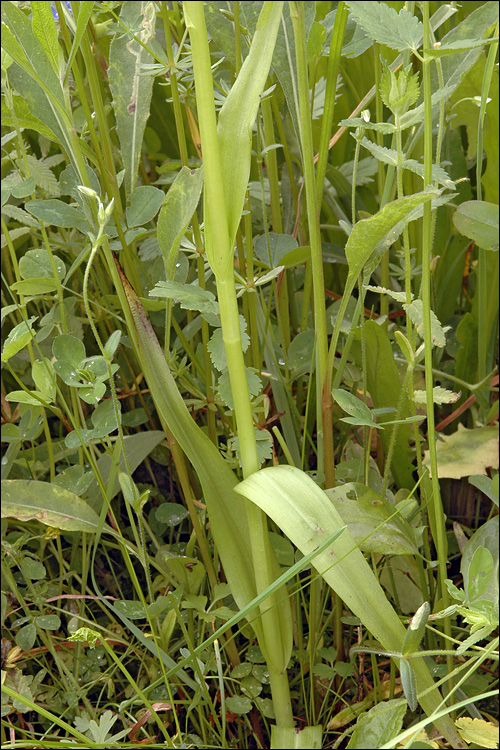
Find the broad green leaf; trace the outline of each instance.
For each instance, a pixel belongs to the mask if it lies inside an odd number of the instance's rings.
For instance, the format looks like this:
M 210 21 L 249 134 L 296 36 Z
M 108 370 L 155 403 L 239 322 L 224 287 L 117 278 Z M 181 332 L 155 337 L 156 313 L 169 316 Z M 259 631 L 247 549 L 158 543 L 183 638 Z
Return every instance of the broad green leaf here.
M 472 580 L 473 575 L 477 575 L 477 565 L 473 567 L 473 563 L 477 550 L 482 548 L 490 552 L 493 562 L 494 575 L 490 577 L 489 584 L 486 590 L 482 590 L 481 599 L 489 601 L 498 605 L 498 576 L 499 554 L 498 544 L 499 524 L 499 517 L 495 516 L 480 527 L 474 534 L 468 542 L 463 550 L 460 568 L 464 583 L 464 590 L 467 592 L 471 591 L 474 587 Z
M 144 225 L 151 221 L 157 214 L 163 202 L 165 195 L 163 191 L 151 185 L 146 185 L 135 188 L 128 198 L 129 205 L 126 209 L 126 213 L 127 223 L 129 227 L 135 227 Z
M 38 221 L 23 209 L 18 206 L 7 204 L 2 206 L 2 214 L 11 218 L 23 225 L 28 226 L 34 229 L 39 229 L 40 226 Z M 32 193 L 35 187 L 35 182 L 33 178 L 31 178 L 32 186 L 28 194 Z M 12 191 L 12 194 L 15 198 L 15 187 Z M 26 196 L 18 196 L 22 198 Z
M 181 240 L 194 213 L 198 204 L 203 184 L 203 169 L 191 170 L 187 167 L 183 166 L 170 188 L 164 199 L 158 220 L 157 235 L 159 245 L 163 255 L 167 280 L 173 280 L 175 272 L 176 261 Z
M 344 526 L 342 519 L 323 490 L 319 488 L 307 474 L 292 466 L 281 465 L 266 468 L 252 474 L 236 487 L 237 492 L 260 507 L 273 520 L 304 555 L 313 551 L 334 532 Z M 320 574 L 378 641 L 389 651 L 401 653 L 405 634 L 404 628 L 350 532 L 346 528 L 332 544 L 313 558 L 312 564 Z M 423 659 L 417 658 L 411 661 L 417 680 L 418 692 L 431 688 L 429 693 L 420 696 L 420 703 L 427 714 L 431 715 L 441 701 L 440 693 L 434 686 L 433 679 Z M 436 724 L 447 738 L 456 741 L 457 737 L 451 719 L 436 720 Z
M 394 166 L 400 166 L 404 169 L 407 169 L 417 174 L 423 178 L 424 176 L 424 165 L 412 159 L 407 159 L 403 154 L 402 162 L 398 163 L 398 154 L 396 150 L 384 147 L 377 144 L 364 137 L 361 143 L 375 158 L 384 163 Z M 436 182 L 446 188 L 454 188 L 454 183 L 446 171 L 438 165 L 432 164 L 432 181 Z
M 42 629 L 51 631 L 59 629 L 61 625 L 61 621 L 58 615 L 43 615 L 35 618 L 35 624 Z
M 65 443 L 68 448 L 77 448 L 80 444 L 85 444 L 91 440 L 100 439 L 108 435 L 119 427 L 118 426 L 112 399 L 108 399 L 98 405 L 92 415 L 91 419 L 94 426 L 93 429 L 82 429 L 78 431 L 74 430 L 67 435 L 65 439 Z M 103 393 L 105 389 L 104 384 L 97 384 L 92 388 L 96 389 L 98 385 L 103 385 Z
M 481 475 L 475 475 L 469 476 L 469 483 L 476 487 L 487 496 L 498 506 L 499 502 L 498 481 L 498 473 L 493 480 L 487 476 Z
M 491 467 L 498 469 L 499 463 L 498 450 L 499 444 L 498 431 L 496 427 L 490 426 L 468 429 L 459 423 L 457 432 L 450 435 L 439 435 L 436 445 L 437 452 L 438 474 L 439 478 L 453 478 L 457 479 L 467 476 L 479 474 L 486 474 L 486 469 Z M 430 468 L 429 453 L 425 451 L 424 465 Z
M 314 361 L 315 331 L 311 329 L 298 333 L 291 342 L 288 351 L 288 366 L 293 372 L 295 378 L 299 377 L 307 372 L 312 372 L 314 365 Z
M 38 580 L 46 577 L 47 571 L 45 567 L 39 560 L 35 560 L 29 557 L 25 557 L 20 564 L 21 570 L 23 574 L 27 579 L 32 580 Z
M 20 323 L 13 328 L 5 340 L 2 349 L 2 354 L 1 356 L 2 362 L 6 362 L 25 347 L 30 342 L 34 336 L 32 329 L 33 323 L 39 318 L 35 317 L 30 317 L 30 318 Z
M 285 234 L 278 234 L 270 231 L 267 235 L 262 235 L 255 240 L 254 247 L 255 254 L 264 264 L 270 268 L 276 268 L 280 263 L 284 256 L 298 247 L 298 243 L 293 236 Z
M 36 0 L 32 0 L 31 4 L 32 16 L 32 26 L 33 32 L 45 52 L 48 59 L 57 76 L 59 73 L 59 49 L 58 36 L 56 27 L 50 4 Z
M 6 399 L 9 402 L 21 403 L 39 407 L 41 406 L 50 404 L 53 399 L 46 395 L 37 391 L 12 390 L 7 394 Z
M 416 711 L 418 706 L 416 682 L 414 671 L 411 661 L 404 659 L 400 659 L 400 670 L 401 682 L 408 706 L 412 712 Z
M 193 284 L 183 284 L 173 281 L 161 281 L 156 284 L 154 288 L 149 292 L 149 296 L 154 297 L 160 297 L 174 300 L 179 302 L 182 308 L 190 310 L 196 310 L 203 313 L 212 313 L 217 315 L 219 312 L 219 307 L 217 302 L 213 293 L 198 286 Z
M 43 200 L 35 199 L 26 203 L 25 207 L 28 212 L 35 216 L 46 224 L 66 228 L 71 228 L 75 227 L 85 234 L 90 230 L 90 226 L 82 213 L 76 208 L 56 199 Z
M 56 360 L 65 360 L 75 369 L 79 368 L 82 361 L 86 357 L 85 347 L 82 341 L 74 336 L 66 334 L 62 334 L 54 339 L 52 346 L 52 352 Z
M 421 46 L 423 35 L 423 26 L 417 17 L 403 8 L 398 12 L 383 2 L 361 1 L 354 2 L 351 0 L 347 0 L 346 4 L 356 23 L 364 30 L 367 35 L 379 43 L 400 51 L 409 50 L 416 51 Z
M 359 717 L 347 746 L 351 750 L 362 750 L 369 747 L 381 747 L 399 733 L 403 725 L 403 720 L 407 710 L 406 702 L 400 698 L 381 702 Z
M 116 128 L 120 142 L 125 176 L 125 188 L 128 195 L 135 189 L 144 132 L 150 111 L 153 82 L 153 77 L 143 66 L 153 63 L 153 57 L 134 37 L 147 46 L 154 39 L 156 12 L 154 3 L 143 0 L 138 1 L 127 0 L 121 6 L 120 19 L 130 31 L 124 31 L 121 25 L 116 25 L 116 32 L 110 46 L 108 74 L 116 121 Z
M 487 721 L 481 718 L 461 717 L 456 720 L 456 725 L 459 732 L 464 741 L 472 747 L 485 748 L 498 748 L 498 727 L 491 721 Z
M 20 629 L 17 633 L 15 639 L 16 645 L 20 647 L 24 651 L 29 651 L 33 646 L 36 640 L 36 627 L 32 622 L 20 628 Z
M 398 408 L 400 399 L 401 386 L 399 372 L 395 362 L 391 343 L 385 330 L 373 321 L 367 321 L 363 328 L 366 350 L 366 363 L 367 387 L 373 401 L 375 408 Z M 386 428 L 378 434 L 387 456 L 393 430 L 398 430 L 395 443 L 391 468 L 392 473 L 399 487 L 412 488 L 414 484 L 413 471 L 410 454 L 410 443 L 413 439 L 413 431 L 410 425 L 401 425 Z M 408 396 L 404 396 L 400 417 L 404 419 L 409 416 L 409 401 Z M 394 413 L 387 413 L 379 416 L 377 421 L 383 425 L 385 421 L 391 421 Z
M 346 244 L 345 252 L 349 267 L 348 285 L 351 291 L 364 266 L 377 246 L 400 222 L 405 220 L 414 210 L 424 203 L 439 195 L 439 191 L 426 191 L 400 198 L 386 205 L 376 214 L 355 224 Z
M 241 695 L 231 695 L 226 698 L 226 707 L 232 712 L 239 715 L 247 714 L 252 708 L 252 702 L 247 696 Z
M 25 296 L 38 296 L 49 295 L 57 289 L 57 284 L 53 279 L 43 278 L 34 278 L 28 280 L 16 282 L 9 287 L 14 291 Z
M 169 429 L 197 473 L 201 484 L 210 522 L 211 529 L 234 598 L 241 609 L 252 601 L 258 593 L 254 577 L 246 505 L 239 500 L 234 491 L 237 479 L 215 446 L 208 437 L 194 422 L 170 372 L 163 353 L 151 325 L 137 296 L 117 262 L 117 266 L 137 332 L 138 340 L 138 352 L 143 370 L 152 396 L 162 421 Z M 286 590 L 280 589 L 274 600 L 281 612 L 280 617 L 281 637 L 284 653 L 267 653 L 268 661 L 282 669 L 286 668 L 289 659 L 292 640 L 292 625 Z M 254 612 L 248 616 L 261 644 L 265 646 L 261 622 Z M 279 566 L 274 557 L 274 566 L 279 577 Z
M 421 299 L 417 299 L 409 304 L 403 304 L 403 307 L 415 326 L 422 339 L 424 335 L 424 320 L 423 303 Z M 431 323 L 431 331 L 432 341 L 435 346 L 442 348 L 446 345 L 446 340 L 445 331 L 437 317 L 431 309 L 430 313 Z
M 422 530 L 415 529 L 406 520 L 387 500 L 362 484 L 354 482 L 342 485 L 325 491 L 355 540 L 363 551 L 389 555 L 419 554 L 419 546 L 421 542 Z
M 468 571 L 467 600 L 472 603 L 483 598 L 488 590 L 494 571 L 494 562 L 493 557 L 490 551 L 484 547 L 477 547 L 472 557 Z
M 33 130 L 37 132 L 52 141 L 58 142 L 58 139 L 52 130 L 48 127 L 37 117 L 30 112 L 24 98 L 15 94 L 13 98 L 13 102 L 15 114 L 19 127 Z M 15 127 L 14 118 L 2 99 L 1 110 L 1 119 L 4 126 L 14 129 Z
M 19 261 L 19 270 L 20 274 L 23 279 L 35 279 L 44 278 L 53 279 L 54 275 L 52 264 L 48 251 L 41 248 L 34 250 L 28 250 Z M 59 257 L 53 256 L 54 265 L 56 266 L 57 273 L 59 280 L 63 281 L 66 271 L 65 264 Z
M 498 206 L 494 204 L 483 201 L 468 201 L 461 204 L 455 212 L 453 216 L 453 222 L 455 226 L 461 234 L 471 239 L 481 248 L 487 250 L 498 251 L 499 241 L 499 225 Z
M 1 511 L 2 517 L 16 519 L 25 522 L 32 520 L 37 520 L 47 526 L 67 531 L 82 531 L 94 533 L 98 530 L 99 518 L 95 511 L 76 495 L 56 485 L 34 480 L 5 480 L 1 481 L 2 497 Z
M 346 412 L 352 417 L 362 420 L 364 425 L 365 423 L 375 425 L 375 424 L 371 410 L 355 395 L 343 389 L 332 389 L 332 395 L 335 402 Z M 356 424 L 356 422 L 349 422 L 352 424 Z
M 49 359 L 44 357 L 40 360 L 35 360 L 32 366 L 32 377 L 38 390 L 52 399 L 54 399 L 56 394 L 56 376 L 52 364 Z
M 170 503 L 162 503 L 156 508 L 155 515 L 156 519 L 161 523 L 165 523 L 169 526 L 174 527 L 180 524 L 188 515 L 188 510 L 183 506 L 177 503 Z

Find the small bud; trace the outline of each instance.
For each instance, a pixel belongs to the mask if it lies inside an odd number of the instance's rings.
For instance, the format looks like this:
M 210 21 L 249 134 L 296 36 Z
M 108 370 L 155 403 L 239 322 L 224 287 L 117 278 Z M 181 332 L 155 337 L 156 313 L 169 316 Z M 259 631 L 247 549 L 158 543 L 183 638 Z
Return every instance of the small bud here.
M 363 120 L 367 123 L 370 122 L 371 115 L 369 110 L 367 109 L 361 111 L 361 116 Z
M 114 204 L 114 198 L 112 198 L 110 202 L 106 208 L 104 212 L 104 216 L 105 222 L 103 223 L 107 223 L 112 213 Z
M 92 198 L 96 200 L 100 200 L 95 190 L 86 186 L 78 185 L 77 188 L 81 194 L 85 195 L 87 197 Z

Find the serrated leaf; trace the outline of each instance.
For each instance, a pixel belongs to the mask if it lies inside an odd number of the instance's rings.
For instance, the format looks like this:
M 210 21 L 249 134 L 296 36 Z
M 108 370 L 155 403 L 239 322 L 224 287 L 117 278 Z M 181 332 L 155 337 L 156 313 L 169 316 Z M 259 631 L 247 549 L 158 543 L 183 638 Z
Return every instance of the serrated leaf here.
M 347 0 L 346 4 L 352 16 L 365 32 L 370 37 L 381 44 L 400 51 L 409 50 L 416 51 L 420 47 L 423 37 L 423 25 L 418 18 L 403 8 L 399 13 L 394 9 L 382 2 Z
M 258 462 L 260 467 L 267 460 L 272 457 L 272 452 L 273 442 L 270 433 L 266 430 L 255 429 L 255 436 Z M 239 445 L 239 439 L 237 435 L 236 437 L 230 439 L 228 443 L 230 450 L 234 452 L 241 466 L 241 457 Z M 255 393 L 251 393 L 251 395 L 257 395 L 258 391 Z M 247 379 L 248 377 L 248 369 L 247 371 Z
M 423 302 L 419 298 L 408 304 L 402 304 L 406 312 L 415 326 L 419 335 L 423 338 L 424 334 L 424 325 Z M 445 332 L 439 320 L 432 310 L 430 311 L 431 323 L 431 332 L 433 344 L 441 348 L 446 345 L 446 339 Z
M 31 4 L 32 16 L 32 26 L 33 32 L 40 43 L 55 73 L 59 74 L 59 61 L 58 56 L 59 48 L 57 31 L 54 18 L 50 6 L 47 2 L 41 2 L 36 0 L 32 0 Z
M 384 163 L 394 166 L 398 166 L 398 154 L 396 150 L 384 147 L 377 144 L 364 137 L 361 143 L 375 158 Z M 453 188 L 454 184 L 447 172 L 438 165 L 432 164 L 432 180 L 446 188 Z M 424 165 L 412 159 L 407 159 L 403 154 L 403 159 L 400 164 L 401 167 L 417 174 L 422 177 L 424 176 Z
M 456 393 L 436 385 L 433 389 L 433 403 L 439 404 L 456 402 L 460 397 L 462 393 Z M 427 400 L 426 391 L 422 390 L 414 390 L 414 399 L 416 404 L 426 404 Z
M 223 339 L 223 335 L 222 328 L 217 328 L 212 335 L 207 348 L 210 353 L 212 362 L 217 369 L 221 372 L 226 371 L 228 367 Z M 243 316 L 239 316 L 242 351 L 246 352 L 250 343 L 250 339 L 246 330 L 246 321 Z
M 192 310 L 196 310 L 203 313 L 213 313 L 218 315 L 219 311 L 219 307 L 214 294 L 195 285 L 191 284 L 188 285 L 173 281 L 161 281 L 156 284 L 153 290 L 149 291 L 149 296 L 156 297 L 162 297 L 176 301 L 185 309 Z
M 220 397 L 228 407 L 230 409 L 234 409 L 234 402 L 230 382 L 229 373 L 226 369 L 220 376 L 218 380 L 217 390 Z M 259 394 L 262 387 L 262 383 L 260 378 L 254 370 L 250 368 L 246 368 L 246 373 L 248 388 L 251 396 L 256 396 Z
M 36 229 L 40 228 L 39 222 L 23 209 L 14 205 L 7 204 L 2 206 L 2 214 L 11 218 L 23 225 Z
M 34 178 L 36 185 L 46 192 L 48 196 L 54 197 L 58 197 L 60 193 L 58 181 L 47 163 L 36 158 L 32 155 L 28 153 L 27 158 L 30 170 L 30 174 Z
M 380 286 L 364 285 L 366 290 L 382 294 L 386 294 L 396 301 L 403 303 L 407 302 L 406 301 L 406 292 L 396 292 L 392 290 L 387 289 L 384 287 Z

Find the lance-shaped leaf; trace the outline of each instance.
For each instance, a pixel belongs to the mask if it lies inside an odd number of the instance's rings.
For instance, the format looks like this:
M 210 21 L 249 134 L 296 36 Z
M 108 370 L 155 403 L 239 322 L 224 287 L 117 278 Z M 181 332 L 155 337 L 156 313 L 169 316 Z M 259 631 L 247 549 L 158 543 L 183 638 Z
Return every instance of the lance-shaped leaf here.
M 139 357 L 152 396 L 161 419 L 169 429 L 194 468 L 200 481 L 210 520 L 210 527 L 218 549 L 232 594 L 241 609 L 259 594 L 255 581 L 246 505 L 234 491 L 237 479 L 215 446 L 192 418 L 174 381 L 157 338 L 138 297 L 128 281 L 115 257 L 117 266 L 136 329 Z M 291 640 L 291 612 L 288 602 L 286 589 L 282 588 L 275 596 L 274 603 L 282 609 L 281 621 L 283 629 L 282 642 L 287 645 Z M 284 653 L 266 653 L 266 660 L 279 670 L 285 670 L 290 654 L 285 647 Z M 249 618 L 258 638 L 261 649 L 265 646 L 261 621 L 255 611 Z M 276 578 L 281 573 L 278 564 L 274 557 L 273 562 Z M 271 596 L 265 606 L 274 605 Z
M 264 469 L 249 476 L 235 488 L 237 492 L 253 502 L 275 522 L 304 555 L 318 547 L 330 534 L 344 526 L 344 522 L 326 495 L 305 472 L 291 466 L 281 465 Z M 405 630 L 351 534 L 346 528 L 333 544 L 317 555 L 312 561 L 313 566 L 372 634 L 388 651 L 402 653 L 405 636 Z M 416 676 L 418 693 L 430 689 L 427 695 L 419 695 L 419 702 L 427 714 L 431 715 L 441 703 L 441 696 L 423 659 L 415 658 L 411 663 Z M 446 717 L 435 722 L 438 728 L 454 747 L 464 747 L 454 728 L 452 721 Z
M 221 162 L 224 184 L 229 235 L 232 243 L 239 224 L 243 208 L 250 170 L 252 129 L 257 115 L 261 94 L 264 89 L 271 63 L 282 12 L 283 2 L 266 2 L 261 11 L 249 53 L 231 90 L 219 114 L 218 129 Z
M 113 97 L 113 107 L 115 114 L 117 131 L 120 141 L 125 173 L 125 186 L 128 195 L 135 188 L 145 127 L 149 115 L 153 83 L 153 77 L 145 72 L 144 66 L 153 62 L 152 55 L 143 47 L 154 37 L 156 12 L 154 3 L 144 0 L 137 2 L 127 0 L 123 3 L 120 15 L 121 20 L 130 31 L 125 32 L 121 25 L 117 27 L 116 33 L 110 47 L 110 62 L 108 70 L 110 86 Z M 135 35 L 141 42 L 134 40 Z

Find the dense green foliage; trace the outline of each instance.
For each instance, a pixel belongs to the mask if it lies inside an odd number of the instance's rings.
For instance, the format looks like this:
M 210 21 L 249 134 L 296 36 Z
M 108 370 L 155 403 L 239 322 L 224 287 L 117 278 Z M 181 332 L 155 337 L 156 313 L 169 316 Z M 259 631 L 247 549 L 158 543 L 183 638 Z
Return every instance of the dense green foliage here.
M 498 127 L 497 2 L 140 2 L 2 2 L 2 740 L 6 748 L 127 747 L 142 741 L 154 747 L 390 747 L 419 733 L 419 747 L 429 747 L 433 724 L 441 747 L 495 747 L 493 689 L 498 650 Z

